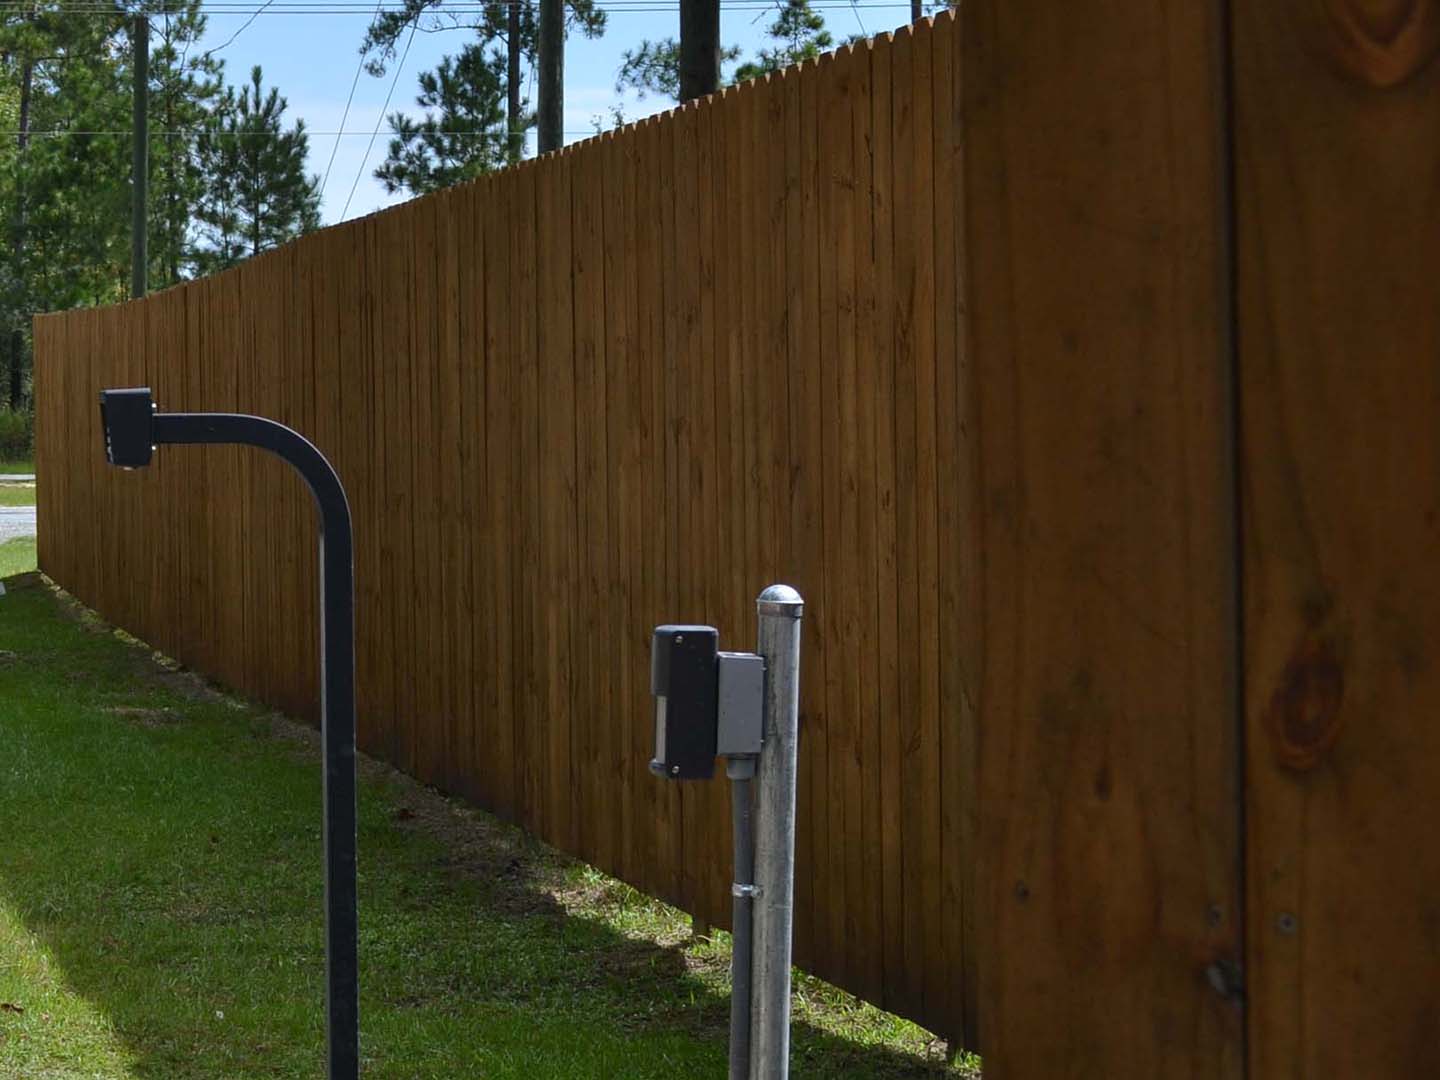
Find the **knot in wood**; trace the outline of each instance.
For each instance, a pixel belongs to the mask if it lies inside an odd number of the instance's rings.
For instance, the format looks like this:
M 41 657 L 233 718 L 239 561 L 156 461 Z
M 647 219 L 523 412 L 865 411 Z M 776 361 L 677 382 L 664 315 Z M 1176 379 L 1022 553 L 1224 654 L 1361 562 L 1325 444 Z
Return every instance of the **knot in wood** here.
M 1330 640 L 1305 640 L 1285 668 L 1279 686 L 1271 698 L 1267 719 L 1280 763 L 1289 768 L 1302 771 L 1314 768 L 1337 739 L 1341 725 L 1340 707 L 1344 688 L 1343 671 Z
M 1377 88 L 1393 87 L 1412 77 L 1433 59 L 1440 44 L 1440 0 L 1325 0 L 1328 17 L 1328 51 L 1350 75 Z

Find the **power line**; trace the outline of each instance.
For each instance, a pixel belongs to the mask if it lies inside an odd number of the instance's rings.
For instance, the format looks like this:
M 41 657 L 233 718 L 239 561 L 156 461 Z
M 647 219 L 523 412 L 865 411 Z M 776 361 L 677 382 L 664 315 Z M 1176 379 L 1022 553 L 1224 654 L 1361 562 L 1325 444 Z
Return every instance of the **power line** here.
M 335 140 L 322 182 L 320 193 L 322 197 L 328 184 L 328 180 L 340 142 L 340 138 L 344 133 L 345 126 L 360 76 L 363 70 L 366 57 L 366 53 L 362 49 L 340 123 L 340 130 L 335 133 Z M 378 0 L 375 11 L 376 18 L 379 14 L 384 0 Z
M 856 19 L 861 31 L 862 36 L 867 37 L 870 36 L 861 17 L 859 7 L 857 0 L 850 0 L 850 6 L 854 13 Z
M 259 15 L 272 6 L 278 0 L 267 0 L 264 4 L 259 8 L 222 44 L 209 50 L 200 57 L 201 61 L 229 46 L 251 25 L 255 22 Z
M 368 145 L 341 213 L 339 220 L 343 221 L 365 169 L 376 138 L 396 86 L 415 35 L 415 24 L 412 22 L 411 31 L 399 62 L 396 66 L 395 74 L 373 131 Z

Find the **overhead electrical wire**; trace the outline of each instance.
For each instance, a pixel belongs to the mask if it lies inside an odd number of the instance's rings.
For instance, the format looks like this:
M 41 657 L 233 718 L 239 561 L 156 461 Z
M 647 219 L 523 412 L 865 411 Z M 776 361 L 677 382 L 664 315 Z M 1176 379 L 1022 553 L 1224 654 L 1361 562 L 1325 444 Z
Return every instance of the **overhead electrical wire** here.
M 244 24 L 243 24 L 222 44 L 206 51 L 199 59 L 203 60 L 224 49 L 234 42 L 258 17 L 279 0 L 267 0 L 264 4 L 253 12 Z
M 411 31 L 398 64 L 384 103 L 377 119 L 375 127 L 358 171 L 338 220 L 343 221 L 368 163 L 369 156 L 391 100 L 394 91 L 414 39 L 416 25 L 412 22 Z
M 867 38 L 869 35 L 862 18 L 861 17 L 859 7 L 857 0 L 850 0 L 850 6 L 854 13 L 862 35 Z
M 362 48 L 347 100 L 343 111 L 339 129 L 335 134 L 335 142 L 325 172 L 320 191 L 322 197 L 327 186 L 341 138 L 344 133 L 345 126 L 361 73 L 363 71 L 367 53 Z M 379 15 L 384 0 L 378 0 L 375 10 L 375 16 Z

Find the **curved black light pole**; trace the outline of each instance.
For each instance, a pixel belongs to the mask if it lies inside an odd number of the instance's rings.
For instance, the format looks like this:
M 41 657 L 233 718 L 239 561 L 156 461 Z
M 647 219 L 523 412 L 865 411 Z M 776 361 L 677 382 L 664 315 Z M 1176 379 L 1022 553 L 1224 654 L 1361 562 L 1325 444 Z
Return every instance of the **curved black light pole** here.
M 320 514 L 322 738 L 324 749 L 324 815 L 327 933 L 327 1028 L 329 1080 L 355 1080 L 359 1074 L 358 1005 L 358 936 L 356 867 L 357 844 L 353 616 L 353 548 L 351 518 L 346 495 L 336 472 L 315 446 L 292 429 L 271 420 L 244 414 L 157 413 L 149 388 L 104 390 L 99 397 L 109 463 L 131 469 L 149 465 L 153 451 L 161 444 L 244 444 L 267 450 L 291 464 L 308 483 Z

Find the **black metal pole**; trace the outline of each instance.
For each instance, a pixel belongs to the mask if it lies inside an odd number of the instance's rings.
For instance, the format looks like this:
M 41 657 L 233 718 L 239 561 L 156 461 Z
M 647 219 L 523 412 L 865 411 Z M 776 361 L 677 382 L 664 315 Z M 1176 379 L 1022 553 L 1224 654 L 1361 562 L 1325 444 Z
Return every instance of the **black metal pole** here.
M 358 999 L 357 826 L 354 672 L 353 549 L 351 514 L 345 492 L 335 470 L 314 445 L 293 430 L 269 419 L 235 414 L 154 414 L 155 444 L 244 444 L 267 450 L 291 464 L 307 482 L 320 515 L 322 733 L 324 768 L 325 887 L 327 920 L 327 1036 L 330 1080 L 353 1080 L 359 1076 Z

